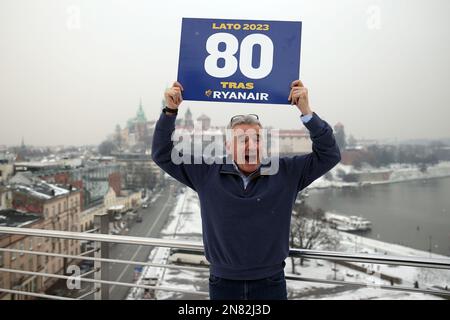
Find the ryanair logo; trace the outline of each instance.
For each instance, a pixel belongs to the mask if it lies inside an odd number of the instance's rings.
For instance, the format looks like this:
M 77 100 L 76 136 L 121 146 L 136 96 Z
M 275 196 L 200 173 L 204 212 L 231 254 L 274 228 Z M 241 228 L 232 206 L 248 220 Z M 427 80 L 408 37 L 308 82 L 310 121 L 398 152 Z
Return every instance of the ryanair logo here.
M 250 82 L 245 83 L 241 82 L 220 82 L 222 90 L 215 90 L 209 89 L 205 90 L 205 95 L 209 98 L 220 100 L 236 100 L 259 101 L 269 101 L 269 94 L 264 92 L 243 91 L 246 90 L 254 90 L 254 83 Z M 238 91 L 231 91 L 226 89 L 241 89 Z

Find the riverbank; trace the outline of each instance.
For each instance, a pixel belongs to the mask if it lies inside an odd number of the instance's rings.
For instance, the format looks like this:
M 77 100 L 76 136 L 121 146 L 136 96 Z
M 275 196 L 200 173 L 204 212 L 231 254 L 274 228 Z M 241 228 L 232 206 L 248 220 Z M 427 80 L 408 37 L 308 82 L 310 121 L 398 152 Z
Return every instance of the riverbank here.
M 450 162 L 446 161 L 429 167 L 424 171 L 417 166 L 402 164 L 394 164 L 387 167 L 375 168 L 368 166 L 362 169 L 357 170 L 352 166 L 340 164 L 336 165 L 330 172 L 314 181 L 308 188 L 309 189 L 342 188 L 356 188 L 372 185 L 398 183 L 402 182 L 450 177 Z M 351 179 L 358 180 L 353 182 L 345 181 Z

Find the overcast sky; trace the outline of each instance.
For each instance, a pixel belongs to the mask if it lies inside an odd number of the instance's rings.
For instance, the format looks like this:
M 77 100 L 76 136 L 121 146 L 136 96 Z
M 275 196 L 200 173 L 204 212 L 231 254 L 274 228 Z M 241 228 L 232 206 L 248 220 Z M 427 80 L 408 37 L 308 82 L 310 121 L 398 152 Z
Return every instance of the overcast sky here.
M 18 145 L 23 135 L 27 145 L 64 145 L 98 144 L 113 131 L 116 124 L 126 126 L 126 120 L 134 116 L 141 98 L 148 118 L 153 120 L 159 115 L 163 90 L 176 78 L 182 17 L 302 21 L 301 78 L 310 91 L 310 100 L 313 110 L 332 125 L 339 121 L 345 125 L 346 132 L 358 138 L 394 139 L 450 137 L 450 18 L 450 0 L 377 0 L 251 1 L 233 0 L 223 1 L 77 0 L 0 0 L 0 145 Z M 196 103 L 185 101 L 181 107 L 181 114 L 189 106 L 195 118 L 204 112 L 212 117 L 213 125 L 224 125 L 234 113 L 259 113 L 263 124 L 281 128 L 301 128 L 298 110 L 290 106 L 218 104 Z

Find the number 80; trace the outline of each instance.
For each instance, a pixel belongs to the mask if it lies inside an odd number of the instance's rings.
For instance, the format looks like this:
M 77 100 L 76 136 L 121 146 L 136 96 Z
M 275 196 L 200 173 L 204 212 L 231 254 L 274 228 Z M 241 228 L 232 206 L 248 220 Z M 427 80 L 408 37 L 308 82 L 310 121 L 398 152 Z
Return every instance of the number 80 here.
M 242 74 L 248 78 L 253 79 L 260 79 L 265 77 L 270 74 L 273 66 L 273 58 L 274 48 L 273 43 L 268 36 L 256 33 L 247 36 L 243 39 L 240 48 L 239 67 Z M 238 40 L 234 35 L 227 33 L 215 33 L 208 38 L 206 44 L 206 49 L 209 54 L 205 60 L 204 65 L 205 71 L 211 76 L 218 78 L 225 78 L 233 75 L 237 70 L 238 66 L 238 62 L 235 56 L 239 48 L 239 44 Z M 260 63 L 259 68 L 252 68 L 253 47 L 258 44 L 261 48 Z M 225 62 L 223 67 L 218 67 L 217 62 L 221 57 Z M 218 49 L 219 43 L 225 43 L 225 51 L 219 51 Z

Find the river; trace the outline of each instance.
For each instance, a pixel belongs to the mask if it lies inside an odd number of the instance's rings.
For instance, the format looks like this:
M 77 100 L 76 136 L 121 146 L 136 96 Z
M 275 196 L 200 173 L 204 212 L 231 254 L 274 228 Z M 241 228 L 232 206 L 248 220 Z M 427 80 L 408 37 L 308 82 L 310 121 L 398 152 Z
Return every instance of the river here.
M 374 185 L 358 188 L 341 188 L 315 189 L 309 190 L 309 196 L 305 202 L 314 208 L 320 208 L 324 210 L 349 215 L 358 215 L 368 219 L 373 223 L 372 230 L 361 235 L 386 242 L 395 243 L 430 252 L 430 245 L 432 252 L 450 256 L 450 177 L 420 180 L 388 184 Z

